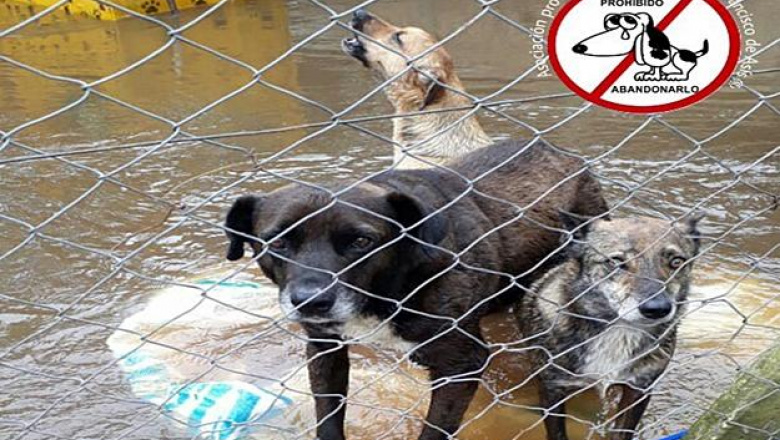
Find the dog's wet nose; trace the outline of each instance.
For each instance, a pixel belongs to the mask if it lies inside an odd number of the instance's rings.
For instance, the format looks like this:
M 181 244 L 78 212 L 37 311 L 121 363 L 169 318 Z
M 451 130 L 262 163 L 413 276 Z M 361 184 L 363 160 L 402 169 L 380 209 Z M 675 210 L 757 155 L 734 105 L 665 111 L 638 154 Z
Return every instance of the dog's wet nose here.
M 646 318 L 655 320 L 667 317 L 673 311 L 673 305 L 670 300 L 666 298 L 663 294 L 659 294 L 654 297 L 647 300 L 639 306 L 639 312 Z
M 586 45 L 579 43 L 572 48 L 572 49 L 575 53 L 582 54 L 584 54 L 587 50 L 588 49 Z
M 367 12 L 363 9 L 357 9 L 353 14 L 352 20 L 351 20 L 350 24 L 353 29 L 360 31 L 362 31 L 363 25 L 373 17 Z
M 331 309 L 335 302 L 335 294 L 330 289 L 321 289 L 311 286 L 300 286 L 290 289 L 290 302 L 301 314 L 322 314 L 327 313 Z

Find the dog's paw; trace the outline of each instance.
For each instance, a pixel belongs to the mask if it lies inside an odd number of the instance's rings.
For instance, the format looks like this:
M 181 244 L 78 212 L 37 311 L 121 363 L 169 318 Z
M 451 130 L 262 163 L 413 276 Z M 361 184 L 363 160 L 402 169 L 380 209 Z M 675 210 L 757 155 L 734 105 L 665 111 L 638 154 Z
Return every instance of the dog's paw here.
M 158 0 L 148 0 L 141 4 L 141 7 L 146 14 L 155 14 L 159 12 L 161 4 Z
M 685 81 L 689 80 L 687 75 L 677 74 L 668 74 L 670 75 L 666 75 L 664 79 L 671 81 Z
M 657 80 L 658 78 L 654 77 L 656 76 L 649 72 L 639 72 L 635 74 L 634 79 L 637 81 L 646 81 Z

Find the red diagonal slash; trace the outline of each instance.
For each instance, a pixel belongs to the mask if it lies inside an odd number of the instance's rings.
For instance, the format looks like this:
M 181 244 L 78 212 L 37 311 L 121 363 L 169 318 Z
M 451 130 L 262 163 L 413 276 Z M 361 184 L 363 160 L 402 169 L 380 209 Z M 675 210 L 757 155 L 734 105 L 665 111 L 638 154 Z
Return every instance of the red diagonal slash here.
M 616 82 L 635 61 L 634 52 L 629 53 L 621 62 L 590 94 L 592 97 L 599 98 Z M 657 25 L 656 28 L 662 31 L 668 27 L 683 11 L 693 0 L 683 0 L 676 4 L 672 9 Z

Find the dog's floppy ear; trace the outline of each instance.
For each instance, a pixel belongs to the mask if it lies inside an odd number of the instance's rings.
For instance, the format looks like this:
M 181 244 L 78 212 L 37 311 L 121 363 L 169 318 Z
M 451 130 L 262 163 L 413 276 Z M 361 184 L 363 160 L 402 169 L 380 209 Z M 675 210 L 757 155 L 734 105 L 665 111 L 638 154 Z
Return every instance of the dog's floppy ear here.
M 437 75 L 432 72 L 426 70 L 426 71 L 417 73 L 420 82 L 424 90 L 424 95 L 423 102 L 418 110 L 422 110 L 441 99 L 446 91 L 442 85 L 443 81 L 441 76 Z
M 250 236 L 256 236 L 254 230 L 255 225 L 260 208 L 262 196 L 250 195 L 240 197 L 234 202 L 227 215 L 225 223 L 226 228 Z M 244 257 L 244 244 L 252 240 L 248 237 L 229 231 L 225 231 L 229 240 L 229 245 L 227 253 L 227 260 L 234 261 Z
M 641 13 L 634 14 L 641 20 L 639 21 L 644 21 L 646 26 L 650 28 L 655 28 L 654 21 L 651 15 L 643 12 Z
M 394 191 L 387 195 L 387 200 L 396 214 L 395 219 L 405 227 L 411 226 L 425 218 L 425 221 L 411 231 L 410 233 L 422 241 L 433 244 L 438 244 L 446 237 L 448 230 L 448 226 L 446 220 L 441 213 L 431 216 L 434 211 L 432 207 L 428 206 L 415 197 L 401 192 Z
M 449 77 L 454 68 L 452 60 L 443 48 L 439 48 L 435 53 L 430 54 L 423 58 L 419 66 L 415 70 L 414 74 L 416 78 L 416 82 L 423 91 L 423 99 L 419 110 L 423 110 L 430 105 L 440 101 L 444 96 L 446 92 L 445 84 L 449 83 Z

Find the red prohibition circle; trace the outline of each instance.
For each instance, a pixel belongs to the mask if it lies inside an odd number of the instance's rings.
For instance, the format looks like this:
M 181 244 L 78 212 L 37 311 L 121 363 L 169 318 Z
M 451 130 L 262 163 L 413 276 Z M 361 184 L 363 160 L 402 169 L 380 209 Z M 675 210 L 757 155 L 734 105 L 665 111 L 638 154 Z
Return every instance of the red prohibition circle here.
M 716 12 L 726 26 L 729 37 L 729 54 L 725 65 L 714 81 L 695 93 L 683 99 L 669 103 L 644 106 L 635 106 L 611 102 L 584 90 L 571 79 L 560 64 L 556 50 L 557 34 L 563 20 L 574 7 L 584 0 L 569 0 L 556 15 L 551 25 L 548 46 L 550 61 L 553 69 L 564 84 L 582 98 L 597 105 L 614 110 L 633 113 L 652 113 L 667 112 L 680 109 L 696 103 L 704 99 L 719 89 L 728 79 L 735 70 L 740 55 L 740 34 L 734 19 L 726 8 L 716 0 L 702 0 Z

